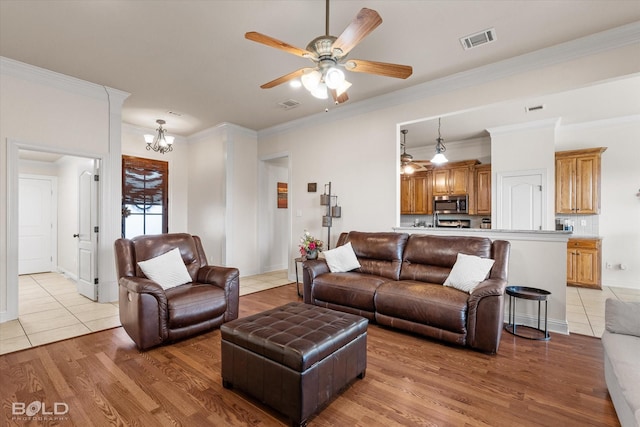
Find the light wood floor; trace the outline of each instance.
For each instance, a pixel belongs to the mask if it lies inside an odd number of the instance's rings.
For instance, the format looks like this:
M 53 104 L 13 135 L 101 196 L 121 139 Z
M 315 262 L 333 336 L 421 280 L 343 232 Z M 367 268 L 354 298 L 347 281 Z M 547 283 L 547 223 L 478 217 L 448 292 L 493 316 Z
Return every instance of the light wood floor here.
M 605 385 L 603 370 L 603 351 L 599 338 L 585 336 L 553 334 L 549 342 L 529 341 L 504 332 L 498 355 L 491 356 L 370 324 L 368 335 L 368 362 L 366 378 L 355 381 L 310 422 L 310 426 L 581 426 L 615 426 L 619 425 Z M 0 425 L 153 426 L 278 426 L 287 423 L 280 415 L 237 391 L 223 389 L 220 374 L 220 331 L 216 330 L 197 337 L 140 353 L 121 327 L 0 356 L 0 370 L 2 410 Z M 245 316 L 298 299 L 294 284 L 240 297 L 240 315 Z M 16 403 L 28 405 L 35 401 L 43 402 L 48 412 L 57 401 L 68 405 L 68 413 L 60 414 L 56 423 L 45 420 L 29 423 L 24 419 L 12 419 L 12 408 Z

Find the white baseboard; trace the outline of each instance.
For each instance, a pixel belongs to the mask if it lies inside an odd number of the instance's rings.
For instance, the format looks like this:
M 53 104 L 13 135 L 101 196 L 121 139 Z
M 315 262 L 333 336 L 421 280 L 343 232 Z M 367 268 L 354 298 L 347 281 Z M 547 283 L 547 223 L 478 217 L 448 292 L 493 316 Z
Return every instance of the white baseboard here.
M 556 319 L 552 318 L 548 318 L 548 323 L 547 328 L 549 332 L 560 333 L 568 336 L 569 332 L 568 322 L 565 320 Z M 525 315 L 515 315 L 515 323 L 518 325 L 522 325 L 537 328 L 538 324 L 538 317 L 524 314 Z M 505 323 L 508 323 L 508 310 L 505 310 L 505 316 L 504 314 Z M 540 318 L 540 323 L 541 329 L 544 329 L 544 318 Z

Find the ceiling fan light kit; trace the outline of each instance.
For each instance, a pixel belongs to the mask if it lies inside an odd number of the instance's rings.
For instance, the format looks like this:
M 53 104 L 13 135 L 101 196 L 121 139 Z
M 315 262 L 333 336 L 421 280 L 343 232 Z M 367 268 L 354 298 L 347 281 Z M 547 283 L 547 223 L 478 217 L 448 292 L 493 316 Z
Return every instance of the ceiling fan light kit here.
M 361 60 L 352 60 L 346 61 L 346 57 L 351 50 L 378 26 L 383 22 L 380 16 L 374 9 L 362 8 L 357 15 L 339 37 L 329 35 L 329 0 L 326 0 L 326 27 L 325 35 L 317 37 L 307 44 L 306 49 L 301 49 L 266 35 L 256 32 L 245 32 L 245 38 L 310 60 L 315 63 L 315 68 L 302 68 L 261 85 L 261 88 L 266 89 L 300 78 L 302 85 L 315 97 L 321 99 L 327 99 L 330 93 L 336 105 L 345 102 L 349 99 L 346 91 L 353 85 L 346 80 L 345 73 L 338 67 L 343 67 L 349 71 L 406 79 L 412 74 L 412 67 L 403 65 Z
M 145 133 L 144 137 L 146 144 L 146 149 L 152 151 L 158 152 L 162 154 L 173 151 L 173 147 L 174 137 L 166 134 L 166 130 L 162 126 L 167 123 L 162 119 L 157 119 L 156 122 L 159 126 L 156 130 L 158 135 L 146 134 Z

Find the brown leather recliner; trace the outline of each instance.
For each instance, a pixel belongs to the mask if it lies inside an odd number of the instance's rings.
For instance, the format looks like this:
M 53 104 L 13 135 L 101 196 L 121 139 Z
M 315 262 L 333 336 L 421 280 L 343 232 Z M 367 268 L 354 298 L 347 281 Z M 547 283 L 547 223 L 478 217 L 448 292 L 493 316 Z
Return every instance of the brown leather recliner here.
M 184 233 L 138 236 L 131 239 L 117 239 L 114 244 L 119 290 L 119 312 L 122 325 L 139 349 L 143 350 L 160 344 L 185 338 L 217 327 L 238 317 L 239 299 L 239 272 L 237 268 L 209 266 L 199 237 Z M 157 283 L 147 278 L 137 263 L 163 254 L 177 247 L 193 282 L 170 288 L 165 290 Z

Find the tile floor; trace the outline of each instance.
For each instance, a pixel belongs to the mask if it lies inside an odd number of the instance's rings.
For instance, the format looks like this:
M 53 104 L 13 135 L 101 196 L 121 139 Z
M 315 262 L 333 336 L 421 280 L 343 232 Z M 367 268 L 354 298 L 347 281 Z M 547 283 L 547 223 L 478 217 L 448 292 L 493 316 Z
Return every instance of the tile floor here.
M 625 301 L 640 301 L 640 289 L 634 289 L 603 286 L 602 290 L 582 288 L 567 286 L 567 318 L 570 333 L 600 337 L 605 329 L 605 321 L 604 317 L 605 305 L 606 298 L 613 298 Z
M 120 326 L 118 307 L 118 303 L 97 303 L 77 294 L 75 282 L 58 273 L 40 273 L 42 274 L 24 275 L 19 277 L 19 319 L 0 324 L 0 354 L 4 354 L 101 330 Z M 240 296 L 291 283 L 285 270 L 258 275 L 240 278 Z

